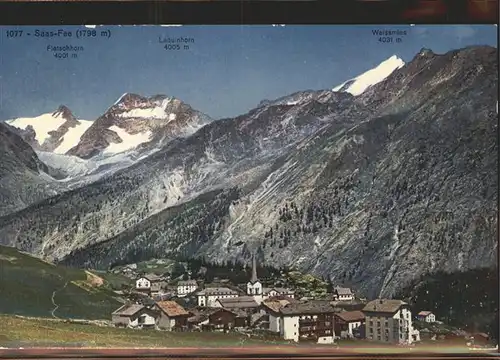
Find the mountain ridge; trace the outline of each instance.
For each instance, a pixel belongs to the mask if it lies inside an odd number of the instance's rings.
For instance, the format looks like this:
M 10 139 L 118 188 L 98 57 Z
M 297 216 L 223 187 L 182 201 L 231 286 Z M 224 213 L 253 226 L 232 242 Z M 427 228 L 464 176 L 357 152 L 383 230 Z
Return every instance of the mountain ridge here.
M 40 160 L 35 152 L 22 138 L 17 129 L 4 122 L 0 122 L 0 180 L 2 185 L 0 188 L 0 216 L 17 211 L 30 205 L 53 195 L 60 188 L 54 183 L 54 179 L 61 175 L 55 170 L 46 165 Z
M 496 47 L 473 47 L 438 55 L 418 56 L 357 96 L 328 90 L 298 92 L 273 101 L 265 101 L 256 108 L 238 117 L 211 122 L 188 137 L 174 139 L 146 158 L 101 180 L 0 219 L 0 237 L 7 243 L 70 266 L 109 268 L 118 262 L 144 260 L 159 253 L 171 256 L 188 254 L 214 261 L 236 260 L 247 261 L 256 250 L 262 263 L 280 265 L 296 264 L 301 270 L 329 277 L 333 281 L 352 285 L 372 296 L 390 296 L 425 271 L 468 269 L 496 261 L 496 220 L 495 211 L 498 140 L 494 109 L 498 87 Z M 32 242 L 32 228 L 42 229 Z
M 343 83 L 332 89 L 333 91 L 346 92 L 356 96 L 360 95 L 369 88 L 383 81 L 396 70 L 404 66 L 405 62 L 401 58 L 396 55 L 393 55 L 375 67 L 361 74 L 354 78 L 350 79 Z
M 165 95 L 157 95 L 146 97 L 131 93 L 125 93 L 102 115 L 101 115 L 83 135 L 79 142 L 66 153 L 70 155 L 75 155 L 81 158 L 86 159 L 105 153 L 115 154 L 129 150 L 162 146 L 166 141 L 179 136 L 185 136 L 193 133 L 201 127 L 212 121 L 208 116 L 194 109 L 189 105 L 174 97 L 169 97 Z

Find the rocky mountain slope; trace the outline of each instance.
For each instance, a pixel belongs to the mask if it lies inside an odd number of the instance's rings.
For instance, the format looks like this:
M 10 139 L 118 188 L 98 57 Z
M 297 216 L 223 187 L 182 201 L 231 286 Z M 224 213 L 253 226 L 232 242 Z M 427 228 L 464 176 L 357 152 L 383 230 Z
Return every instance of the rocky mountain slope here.
M 57 173 L 40 161 L 33 149 L 23 140 L 17 130 L 7 124 L 0 122 L 0 217 L 23 208 L 33 203 L 55 194 L 57 187 L 54 183 L 54 179 L 50 175 L 57 177 Z
M 423 48 L 410 63 L 396 69 L 384 80 L 366 88 L 357 96 L 341 91 L 305 91 L 274 101 L 265 101 L 245 115 L 210 123 L 188 137 L 174 139 L 145 159 L 102 180 L 57 196 L 14 214 L 0 218 L 0 238 L 2 242 L 69 265 L 101 268 L 163 256 L 200 256 L 214 261 L 233 260 L 248 261 L 252 252 L 257 252 L 261 262 L 276 265 L 295 265 L 301 270 L 331 277 L 334 282 L 352 285 L 368 295 L 390 296 L 422 274 L 439 270 L 452 271 L 488 266 L 496 262 L 498 148 L 496 102 L 498 84 L 496 47 L 471 47 L 439 55 Z M 82 146 L 78 148 L 81 156 L 90 156 L 100 145 Z
M 121 97 L 101 116 L 91 126 L 83 135 L 78 143 L 67 152 L 68 155 L 74 155 L 86 159 L 99 154 L 114 154 L 137 148 L 157 147 L 165 144 L 167 140 L 177 137 L 191 134 L 212 120 L 209 117 L 193 109 L 188 105 L 177 99 L 162 95 L 158 95 L 148 98 L 139 95 L 126 93 Z

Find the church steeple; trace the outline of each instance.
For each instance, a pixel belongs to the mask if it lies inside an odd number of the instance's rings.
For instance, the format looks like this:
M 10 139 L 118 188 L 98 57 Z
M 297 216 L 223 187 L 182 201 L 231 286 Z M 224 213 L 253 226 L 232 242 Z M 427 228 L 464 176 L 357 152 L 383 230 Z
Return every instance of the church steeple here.
M 252 259 L 252 275 L 250 281 L 253 284 L 257 282 L 258 280 L 257 273 L 256 258 L 255 254 L 253 254 Z
M 250 281 L 247 284 L 247 295 L 252 296 L 259 305 L 262 301 L 263 297 L 263 290 L 262 285 L 258 279 L 257 274 L 256 254 L 254 253 L 252 256 L 252 273 Z

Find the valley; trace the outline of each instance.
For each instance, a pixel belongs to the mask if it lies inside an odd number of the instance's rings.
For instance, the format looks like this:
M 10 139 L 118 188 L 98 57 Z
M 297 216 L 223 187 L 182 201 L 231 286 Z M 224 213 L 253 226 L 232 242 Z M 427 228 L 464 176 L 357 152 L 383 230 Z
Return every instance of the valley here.
M 497 206 L 498 144 L 495 105 L 498 86 L 496 47 L 472 46 L 438 55 L 424 48 L 405 64 L 393 56 L 376 69 L 329 90 L 300 91 L 276 100 L 265 100 L 247 113 L 233 118 L 215 120 L 177 99 L 163 95 L 148 97 L 127 93 L 83 131 L 76 144 L 64 145 L 65 153 L 56 146 L 78 120 L 63 108 L 64 122 L 41 138 L 34 127 L 8 121 L 16 147 L 4 150 L 13 157 L 18 147 L 30 152 L 13 174 L 6 170 L 1 190 L 8 202 L 0 210 L 0 242 L 64 266 L 104 270 L 161 256 L 202 258 L 212 262 L 238 261 L 247 264 L 255 253 L 262 264 L 297 267 L 301 272 L 314 274 L 358 289 L 371 298 L 394 296 L 420 276 L 432 272 L 460 272 L 494 265 L 497 261 Z M 20 184 L 30 184 L 27 199 L 22 199 Z M 372 76 L 383 68 L 383 76 Z

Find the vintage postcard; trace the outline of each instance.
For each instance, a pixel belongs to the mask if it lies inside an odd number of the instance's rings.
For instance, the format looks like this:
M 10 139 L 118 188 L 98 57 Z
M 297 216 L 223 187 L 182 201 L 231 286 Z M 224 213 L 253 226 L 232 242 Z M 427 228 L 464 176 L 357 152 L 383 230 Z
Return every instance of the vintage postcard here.
M 184 349 L 182 355 L 200 348 L 240 353 L 251 350 L 266 354 L 274 351 L 339 354 L 402 351 L 447 352 L 496 351 L 498 339 L 498 70 L 497 26 L 488 25 L 236 25 L 66 26 L 0 26 L 0 347 L 7 349 L 39 347 L 92 348 Z

